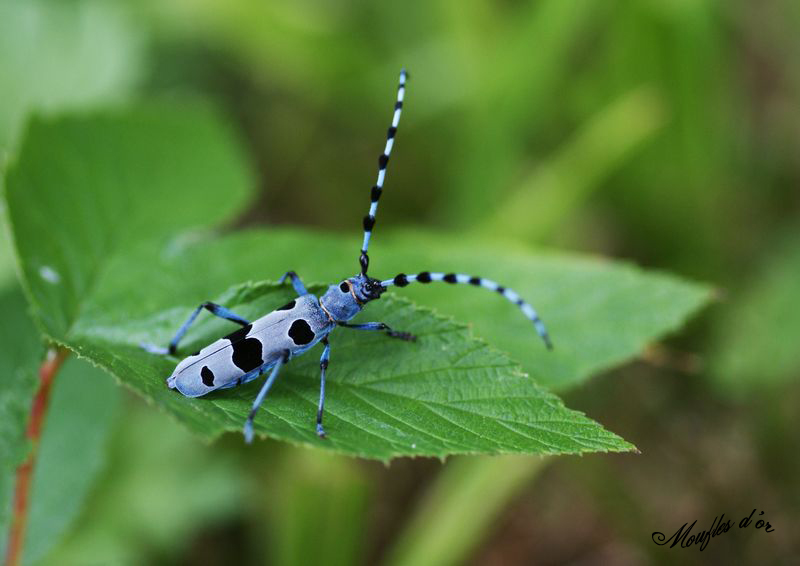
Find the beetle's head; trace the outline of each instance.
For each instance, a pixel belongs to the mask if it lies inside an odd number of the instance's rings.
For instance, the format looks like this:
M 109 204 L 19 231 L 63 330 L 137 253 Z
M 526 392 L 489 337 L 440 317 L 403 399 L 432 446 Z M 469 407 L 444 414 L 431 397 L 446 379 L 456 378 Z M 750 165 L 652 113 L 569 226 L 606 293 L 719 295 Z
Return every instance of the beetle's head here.
M 321 299 L 321 303 L 334 319 L 341 322 L 350 320 L 362 309 L 364 304 L 379 298 L 386 289 L 379 280 L 371 278 L 361 273 L 338 283 L 331 285 Z
M 349 286 L 349 290 L 359 303 L 365 303 L 380 298 L 386 288 L 382 286 L 380 280 L 371 278 L 366 275 L 359 274 L 342 282 L 340 286 L 344 285 Z

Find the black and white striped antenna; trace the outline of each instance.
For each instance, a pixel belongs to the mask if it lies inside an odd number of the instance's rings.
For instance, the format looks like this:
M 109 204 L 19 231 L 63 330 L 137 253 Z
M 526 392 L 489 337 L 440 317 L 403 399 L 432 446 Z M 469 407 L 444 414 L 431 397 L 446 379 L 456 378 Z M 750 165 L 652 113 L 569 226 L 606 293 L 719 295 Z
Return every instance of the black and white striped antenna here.
M 396 99 L 392 121 L 387 133 L 387 141 L 383 152 L 379 157 L 378 162 L 379 166 L 377 180 L 371 191 L 371 204 L 368 214 L 363 218 L 364 237 L 359 260 L 362 274 L 366 275 L 369 265 L 368 249 L 372 232 L 374 226 L 379 200 L 381 196 L 385 180 L 387 166 L 394 142 L 402 110 L 405 91 L 405 86 L 408 75 L 404 68 L 400 73 Z

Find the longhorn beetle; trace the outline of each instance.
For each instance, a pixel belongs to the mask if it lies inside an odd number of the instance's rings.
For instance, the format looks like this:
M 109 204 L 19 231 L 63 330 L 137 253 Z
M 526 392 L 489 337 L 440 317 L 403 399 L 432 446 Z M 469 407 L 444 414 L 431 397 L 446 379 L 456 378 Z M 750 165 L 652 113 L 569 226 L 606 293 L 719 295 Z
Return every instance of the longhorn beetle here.
M 206 302 L 197 307 L 177 332 L 166 349 L 147 344 L 141 346 L 153 354 L 175 355 L 178 344 L 203 308 L 217 316 L 239 324 L 242 328 L 216 341 L 180 362 L 166 381 L 169 387 L 188 397 L 199 397 L 218 389 L 230 388 L 256 379 L 271 369 L 253 404 L 244 426 L 244 436 L 248 443 L 252 442 L 254 417 L 282 368 L 290 359 L 307 351 L 319 342 L 324 344 L 320 362 L 320 393 L 315 432 L 321 437 L 326 437 L 322 424 L 325 396 L 325 381 L 330 351 L 329 336 L 336 327 L 383 332 L 391 337 L 413 342 L 417 338 L 410 333 L 395 331 L 383 322 L 349 323 L 368 302 L 379 299 L 389 286 L 404 287 L 411 283 L 445 282 L 451 284 L 470 284 L 496 292 L 518 306 L 532 322 L 548 349 L 552 348 L 546 329 L 532 306 L 526 302 L 514 291 L 491 280 L 463 274 L 425 271 L 411 275 L 400 273 L 391 279 L 381 280 L 367 276 L 369 264 L 368 249 L 388 164 L 403 106 L 407 73 L 401 70 L 394 111 L 384 150 L 378 159 L 378 174 L 376 183 L 371 190 L 371 202 L 368 214 L 363 219 L 364 237 L 359 259 L 360 273 L 330 286 L 320 299 L 309 293 L 296 273 L 290 270 L 279 279 L 280 284 L 290 279 L 298 298 L 251 323 L 217 303 Z

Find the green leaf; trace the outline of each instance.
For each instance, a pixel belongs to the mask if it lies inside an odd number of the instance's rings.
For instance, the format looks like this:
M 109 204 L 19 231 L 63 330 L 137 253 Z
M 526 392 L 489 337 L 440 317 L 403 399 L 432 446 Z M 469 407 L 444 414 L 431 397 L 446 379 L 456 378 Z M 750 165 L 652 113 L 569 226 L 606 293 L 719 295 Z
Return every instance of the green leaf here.
M 287 301 L 291 290 L 262 285 L 240 285 L 219 296 L 220 291 L 245 280 L 274 279 L 288 269 L 297 269 L 307 281 L 335 281 L 357 269 L 355 240 L 288 230 L 244 233 L 216 240 L 189 236 L 183 229 L 193 222 L 217 222 L 235 205 L 219 196 L 219 187 L 245 185 L 244 166 L 232 155 L 230 144 L 213 142 L 219 132 L 186 120 L 186 111 L 170 113 L 135 111 L 129 115 L 35 124 L 26 140 L 19 161 L 8 176 L 9 211 L 24 275 L 40 322 L 50 336 L 117 375 L 128 386 L 172 412 L 196 431 L 208 436 L 240 429 L 260 383 L 189 400 L 167 390 L 163 383 L 178 361 L 152 357 L 138 348 L 139 341 L 165 343 L 199 302 L 213 298 L 252 320 Z M 361 315 L 421 335 L 418 344 L 397 343 L 383 336 L 338 330 L 333 340 L 326 424 L 331 437 L 323 442 L 314 435 L 313 422 L 318 392 L 318 354 L 314 352 L 289 364 L 258 417 L 256 430 L 282 439 L 375 458 L 409 455 L 520 452 L 552 453 L 632 449 L 628 444 L 579 414 L 565 409 L 559 400 L 525 377 L 517 363 L 472 337 L 463 325 L 389 296 Z M 388 277 L 401 270 L 429 269 L 477 272 L 516 287 L 538 307 L 552 331 L 557 350 L 550 354 L 538 343 L 529 322 L 512 306 L 480 289 L 442 285 L 418 286 L 407 291 L 471 321 L 548 383 L 567 385 L 636 354 L 645 343 L 677 325 L 706 299 L 705 288 L 660 275 L 645 275 L 635 268 L 582 258 L 539 254 L 491 242 L 469 242 L 429 235 L 407 234 L 375 242 L 373 272 Z M 186 353 L 230 331 L 230 323 L 205 319 L 187 336 Z M 52 168 L 37 168 L 45 156 L 54 156 Z
M 715 379 L 725 390 L 735 395 L 741 395 L 754 390 L 777 388 L 797 378 L 800 367 L 800 349 L 796 340 L 800 333 L 800 303 L 797 299 L 798 285 L 800 278 L 800 235 L 795 234 L 780 243 L 770 255 L 763 268 L 752 271 L 756 275 L 741 293 L 735 293 L 736 300 L 730 300 L 730 306 L 723 314 L 717 328 L 721 329 L 716 341 L 717 345 L 712 355 L 711 369 Z
M 119 100 L 129 92 L 141 73 L 142 41 L 120 4 L 105 2 L 57 2 L 38 0 L 4 0 L 0 6 L 0 89 L 3 93 L 3 102 L 0 106 L 0 149 L 12 143 L 28 112 L 35 109 L 48 111 L 88 106 L 102 101 Z
M 331 364 L 328 375 L 325 425 L 330 437 L 323 440 L 316 436 L 314 425 L 319 385 L 319 347 L 287 366 L 256 419 L 256 432 L 299 444 L 310 444 L 364 457 L 386 459 L 403 455 L 444 456 L 455 453 L 566 453 L 633 449 L 633 447 L 577 412 L 567 410 L 559 400 L 524 375 L 516 363 L 470 336 L 466 327 L 398 298 L 388 298 L 370 307 L 370 318 L 390 320 L 395 327 L 419 335 L 416 344 L 391 340 L 382 334 L 340 329 L 332 336 Z M 189 309 L 177 307 L 135 320 L 112 316 L 76 326 L 67 344 L 118 376 L 123 382 L 169 410 L 198 433 L 212 437 L 225 430 L 240 431 L 262 381 L 196 399 L 182 398 L 163 384 L 178 360 L 151 355 L 137 346 L 142 341 L 166 343 L 186 317 Z M 269 284 L 244 284 L 215 299 L 246 318 L 253 319 L 286 303 L 294 295 L 289 287 Z M 192 330 L 183 351 L 187 353 L 235 328 L 228 322 L 207 317 Z M 318 286 L 309 289 L 318 293 L 325 288 Z
M 103 277 L 107 265 L 144 235 L 154 239 L 190 226 L 218 223 L 238 211 L 249 193 L 250 177 L 229 131 L 204 106 L 155 104 L 123 112 L 31 122 L 17 162 L 10 165 L 6 178 L 8 214 L 23 275 L 32 299 L 35 317 L 51 337 L 65 337 L 76 320 L 86 312 L 87 300 Z

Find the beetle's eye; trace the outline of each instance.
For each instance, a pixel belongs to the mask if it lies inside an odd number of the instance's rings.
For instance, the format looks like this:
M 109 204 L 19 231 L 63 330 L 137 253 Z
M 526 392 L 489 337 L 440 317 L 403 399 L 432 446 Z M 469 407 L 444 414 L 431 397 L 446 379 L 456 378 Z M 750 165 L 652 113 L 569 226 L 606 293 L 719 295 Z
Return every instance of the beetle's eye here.
M 340 285 L 339 287 L 342 292 L 345 293 L 349 293 L 349 287 L 347 283 L 343 281 Z

